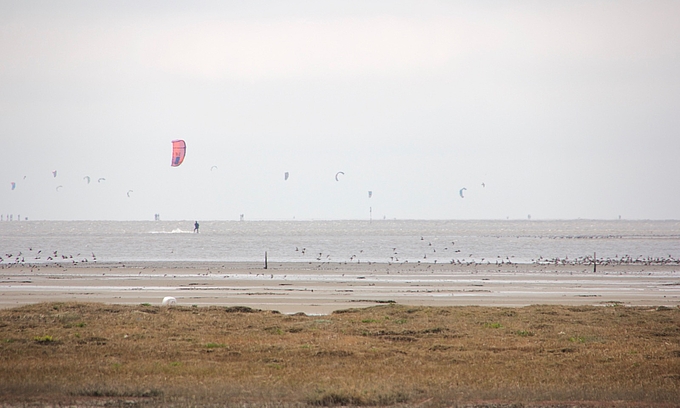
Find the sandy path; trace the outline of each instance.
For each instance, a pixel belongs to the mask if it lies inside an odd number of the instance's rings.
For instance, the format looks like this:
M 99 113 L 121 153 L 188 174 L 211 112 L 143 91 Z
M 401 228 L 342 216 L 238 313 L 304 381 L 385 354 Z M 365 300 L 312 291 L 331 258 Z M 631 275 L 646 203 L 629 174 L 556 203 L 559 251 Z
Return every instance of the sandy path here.
M 245 306 L 289 313 L 326 314 L 339 309 L 370 306 L 389 301 L 412 305 L 449 306 L 453 305 L 520 306 L 539 304 L 601 305 L 615 303 L 629 305 L 680 306 L 680 268 L 676 266 L 643 266 L 635 265 L 599 267 L 596 274 L 588 266 L 494 265 L 462 265 L 312 264 L 270 264 L 266 271 L 258 264 L 186 264 L 146 263 L 133 265 L 45 266 L 4 266 L 0 271 L 0 307 L 5 308 L 46 301 L 74 301 L 131 304 L 147 303 L 159 304 L 164 296 L 174 296 L 180 305 L 194 305 Z

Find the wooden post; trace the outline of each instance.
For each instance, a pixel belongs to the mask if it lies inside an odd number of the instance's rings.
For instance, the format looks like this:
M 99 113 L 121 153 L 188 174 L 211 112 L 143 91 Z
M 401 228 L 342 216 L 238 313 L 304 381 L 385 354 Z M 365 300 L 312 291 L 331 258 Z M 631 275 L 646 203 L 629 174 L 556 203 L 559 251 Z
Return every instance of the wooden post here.
M 596 257 L 596 252 L 594 252 L 594 256 L 593 261 L 594 268 L 593 272 L 596 273 L 596 266 L 597 262 Z
M 264 264 L 264 269 L 268 269 L 267 252 L 268 251 L 265 251 Z

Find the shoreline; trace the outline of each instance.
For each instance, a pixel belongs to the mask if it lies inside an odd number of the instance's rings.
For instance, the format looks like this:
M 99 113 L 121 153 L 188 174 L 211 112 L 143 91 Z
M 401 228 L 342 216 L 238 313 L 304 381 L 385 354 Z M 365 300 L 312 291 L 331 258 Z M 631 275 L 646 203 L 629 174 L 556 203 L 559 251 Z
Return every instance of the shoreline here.
M 300 313 L 326 315 L 336 310 L 372 306 L 384 303 L 395 303 L 414 306 L 467 306 L 520 307 L 538 304 L 575 305 L 680 306 L 680 265 L 599 265 L 595 274 L 592 265 L 495 264 L 444 264 L 330 263 L 312 262 L 296 263 L 270 262 L 265 270 L 264 263 L 242 262 L 150 262 L 31 265 L 23 264 L 4 264 L 0 270 L 0 309 L 44 302 L 89 302 L 119 304 L 160 304 L 165 295 L 175 297 L 180 306 L 244 306 L 256 309 L 274 310 L 288 314 Z

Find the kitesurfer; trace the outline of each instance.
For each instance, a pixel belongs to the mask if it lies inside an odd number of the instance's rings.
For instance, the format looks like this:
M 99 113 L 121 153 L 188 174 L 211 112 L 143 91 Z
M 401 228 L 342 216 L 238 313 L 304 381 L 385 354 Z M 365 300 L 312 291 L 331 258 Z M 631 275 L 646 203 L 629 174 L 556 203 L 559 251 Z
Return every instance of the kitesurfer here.
M 197 220 L 194 225 L 194 233 L 198 233 L 199 231 L 199 224 Z

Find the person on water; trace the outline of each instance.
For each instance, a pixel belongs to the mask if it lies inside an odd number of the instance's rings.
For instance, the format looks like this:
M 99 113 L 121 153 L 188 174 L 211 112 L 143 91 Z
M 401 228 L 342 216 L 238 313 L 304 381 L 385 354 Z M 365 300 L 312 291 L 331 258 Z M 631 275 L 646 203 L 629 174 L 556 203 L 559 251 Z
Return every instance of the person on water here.
M 199 224 L 197 220 L 194 225 L 194 232 L 197 233 L 199 232 Z

